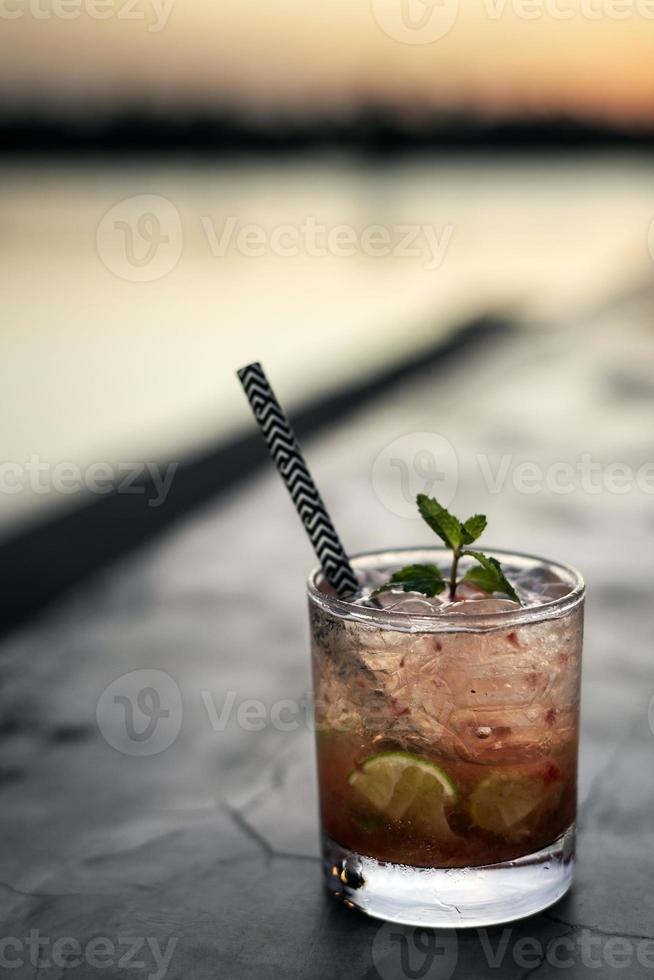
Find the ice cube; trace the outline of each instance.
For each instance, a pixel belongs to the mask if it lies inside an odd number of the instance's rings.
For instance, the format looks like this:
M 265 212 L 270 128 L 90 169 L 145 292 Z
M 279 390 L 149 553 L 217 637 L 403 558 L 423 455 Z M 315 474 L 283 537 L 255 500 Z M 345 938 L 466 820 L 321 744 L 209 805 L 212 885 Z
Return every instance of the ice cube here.
M 392 612 L 426 616 L 433 615 L 439 611 L 442 605 L 441 599 L 437 596 L 428 598 L 420 593 L 408 592 L 401 590 L 390 590 L 374 596 L 361 597 L 356 604 L 369 608 L 383 609 Z
M 520 608 L 520 604 L 512 600 L 492 597 L 459 600 L 453 603 L 448 607 L 448 612 L 467 615 L 484 615 L 498 613 L 510 612 Z
M 456 591 L 456 600 L 473 599 L 471 600 L 481 599 L 487 596 L 487 593 L 470 582 L 463 581 L 458 584 Z
M 544 597 L 552 600 L 565 597 L 570 591 L 569 586 L 563 582 L 556 583 L 552 583 L 543 587 L 542 592 Z
M 362 604 L 373 608 L 390 609 L 404 598 L 406 594 L 403 590 L 389 590 L 373 596 L 372 595 L 365 599 Z
M 405 613 L 410 615 L 429 616 L 437 613 L 442 604 L 438 597 L 428 599 L 422 596 L 410 595 L 401 599 L 388 608 L 395 612 Z
M 554 569 L 544 564 L 531 567 L 525 574 L 542 585 L 553 583 L 558 583 L 562 581 L 560 577 Z
M 522 572 L 514 578 L 515 587 L 523 602 L 529 605 L 537 605 L 566 595 L 570 591 L 569 587 L 554 570 L 545 565 L 537 565 Z

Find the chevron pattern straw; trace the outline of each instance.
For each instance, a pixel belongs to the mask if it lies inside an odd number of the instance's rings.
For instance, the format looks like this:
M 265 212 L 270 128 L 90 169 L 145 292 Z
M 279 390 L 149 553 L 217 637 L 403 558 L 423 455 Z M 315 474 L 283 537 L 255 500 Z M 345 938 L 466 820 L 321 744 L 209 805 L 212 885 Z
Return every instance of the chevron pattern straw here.
M 358 588 L 358 583 L 347 556 L 310 474 L 289 421 L 278 402 L 260 364 L 256 362 L 246 366 L 237 372 L 276 467 L 283 479 L 310 538 L 326 577 L 341 598 L 349 598 Z

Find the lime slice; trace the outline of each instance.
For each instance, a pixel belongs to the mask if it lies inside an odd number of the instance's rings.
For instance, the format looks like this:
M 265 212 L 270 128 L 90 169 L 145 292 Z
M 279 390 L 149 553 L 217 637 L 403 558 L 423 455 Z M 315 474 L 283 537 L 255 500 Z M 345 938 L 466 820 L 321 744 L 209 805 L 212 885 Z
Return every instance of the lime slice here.
M 469 797 L 469 812 L 475 823 L 483 829 L 510 839 L 516 839 L 529 833 L 534 824 L 543 814 L 556 806 L 560 798 L 563 785 L 559 782 L 545 787 L 541 779 L 530 776 L 514 776 L 497 773 L 492 773 L 477 784 Z
M 454 803 L 458 795 L 456 786 L 446 772 L 434 764 L 418 756 L 400 751 L 393 751 L 370 757 L 348 775 L 348 781 L 360 797 L 391 822 L 405 821 L 417 832 L 442 839 L 454 838 L 444 813 L 446 805 Z

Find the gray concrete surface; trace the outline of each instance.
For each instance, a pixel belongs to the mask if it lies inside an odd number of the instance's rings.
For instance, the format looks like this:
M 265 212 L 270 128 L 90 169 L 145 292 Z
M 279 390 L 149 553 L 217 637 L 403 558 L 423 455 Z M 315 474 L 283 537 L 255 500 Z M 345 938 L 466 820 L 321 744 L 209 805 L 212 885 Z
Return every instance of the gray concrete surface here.
M 282 698 L 302 704 L 309 688 L 304 577 L 314 562 L 287 496 L 271 468 L 219 505 L 197 514 L 11 638 L 0 647 L 0 901 L 3 974 L 29 978 L 165 976 L 170 978 L 409 977 L 387 942 L 386 927 L 337 905 L 321 888 L 311 733 L 301 717 L 292 731 L 274 720 Z M 470 353 L 456 368 L 415 378 L 304 447 L 317 480 L 349 550 L 425 542 L 421 523 L 405 515 L 397 468 L 385 473 L 373 461 L 390 442 L 411 468 L 420 432 L 437 433 L 457 448 L 458 488 L 451 507 L 465 513 L 483 509 L 489 516 L 488 544 L 535 552 L 575 564 L 585 573 L 589 589 L 584 673 L 579 862 L 574 890 L 549 912 L 504 929 L 460 931 L 444 939 L 448 952 L 414 975 L 444 978 L 649 977 L 654 971 L 654 740 L 647 715 L 652 692 L 652 546 L 654 482 L 625 485 L 651 459 L 654 349 L 651 296 L 641 293 L 583 321 L 526 329 Z M 134 695 L 144 684 L 158 691 L 169 713 L 141 743 L 130 739 L 112 695 Z M 57 965 L 53 943 L 68 936 L 82 949 L 80 966 Z M 539 463 L 545 486 L 528 494 L 517 483 L 523 462 Z M 32 929 L 44 940 L 41 966 L 32 963 L 26 942 Z M 487 481 L 504 465 L 507 477 L 499 493 Z M 590 482 L 579 471 L 585 453 L 593 465 Z M 128 936 L 145 943 L 129 960 Z M 136 714 L 135 726 L 143 731 L 149 718 Z

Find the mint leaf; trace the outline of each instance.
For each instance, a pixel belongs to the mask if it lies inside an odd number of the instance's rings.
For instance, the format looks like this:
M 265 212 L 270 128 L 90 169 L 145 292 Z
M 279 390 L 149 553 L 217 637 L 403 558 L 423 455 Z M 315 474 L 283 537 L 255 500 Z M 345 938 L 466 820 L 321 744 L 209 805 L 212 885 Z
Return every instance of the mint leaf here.
M 462 550 L 477 540 L 487 527 L 486 515 L 476 514 L 463 522 L 446 510 L 435 498 L 419 493 L 416 498 L 420 516 L 452 551 L 452 561 L 449 576 L 449 596 L 453 602 L 456 596 L 458 563 L 464 555 L 475 558 L 479 566 L 469 569 L 464 578 L 486 592 L 502 592 L 518 603 L 519 599 L 510 582 L 506 579 L 498 561 L 480 552 Z M 436 566 L 410 566 L 397 573 L 381 591 L 398 586 L 408 591 L 416 591 L 433 596 L 444 589 L 442 577 Z M 426 570 L 430 570 L 426 580 L 421 578 Z M 436 572 L 437 580 L 430 577 Z M 404 585 L 404 581 L 411 584 Z
M 479 566 L 469 569 L 463 580 L 472 583 L 486 592 L 491 593 L 497 591 L 505 594 L 515 601 L 519 603 L 519 598 L 510 582 L 505 577 L 499 562 L 495 559 L 477 551 L 465 551 L 462 555 L 472 557 L 479 562 Z
M 448 547 L 458 552 L 464 542 L 464 529 L 460 521 L 452 515 L 434 499 L 420 493 L 417 497 L 417 503 L 420 514 L 433 531 L 439 536 Z
M 464 543 L 469 544 L 477 540 L 486 528 L 487 522 L 485 515 L 475 515 L 464 522 L 463 526 L 464 536 Z
M 406 592 L 418 592 L 430 597 L 440 593 L 445 587 L 445 583 L 440 571 L 435 565 L 422 565 L 416 564 L 404 568 L 396 572 L 385 585 L 375 591 L 373 595 L 399 588 Z

